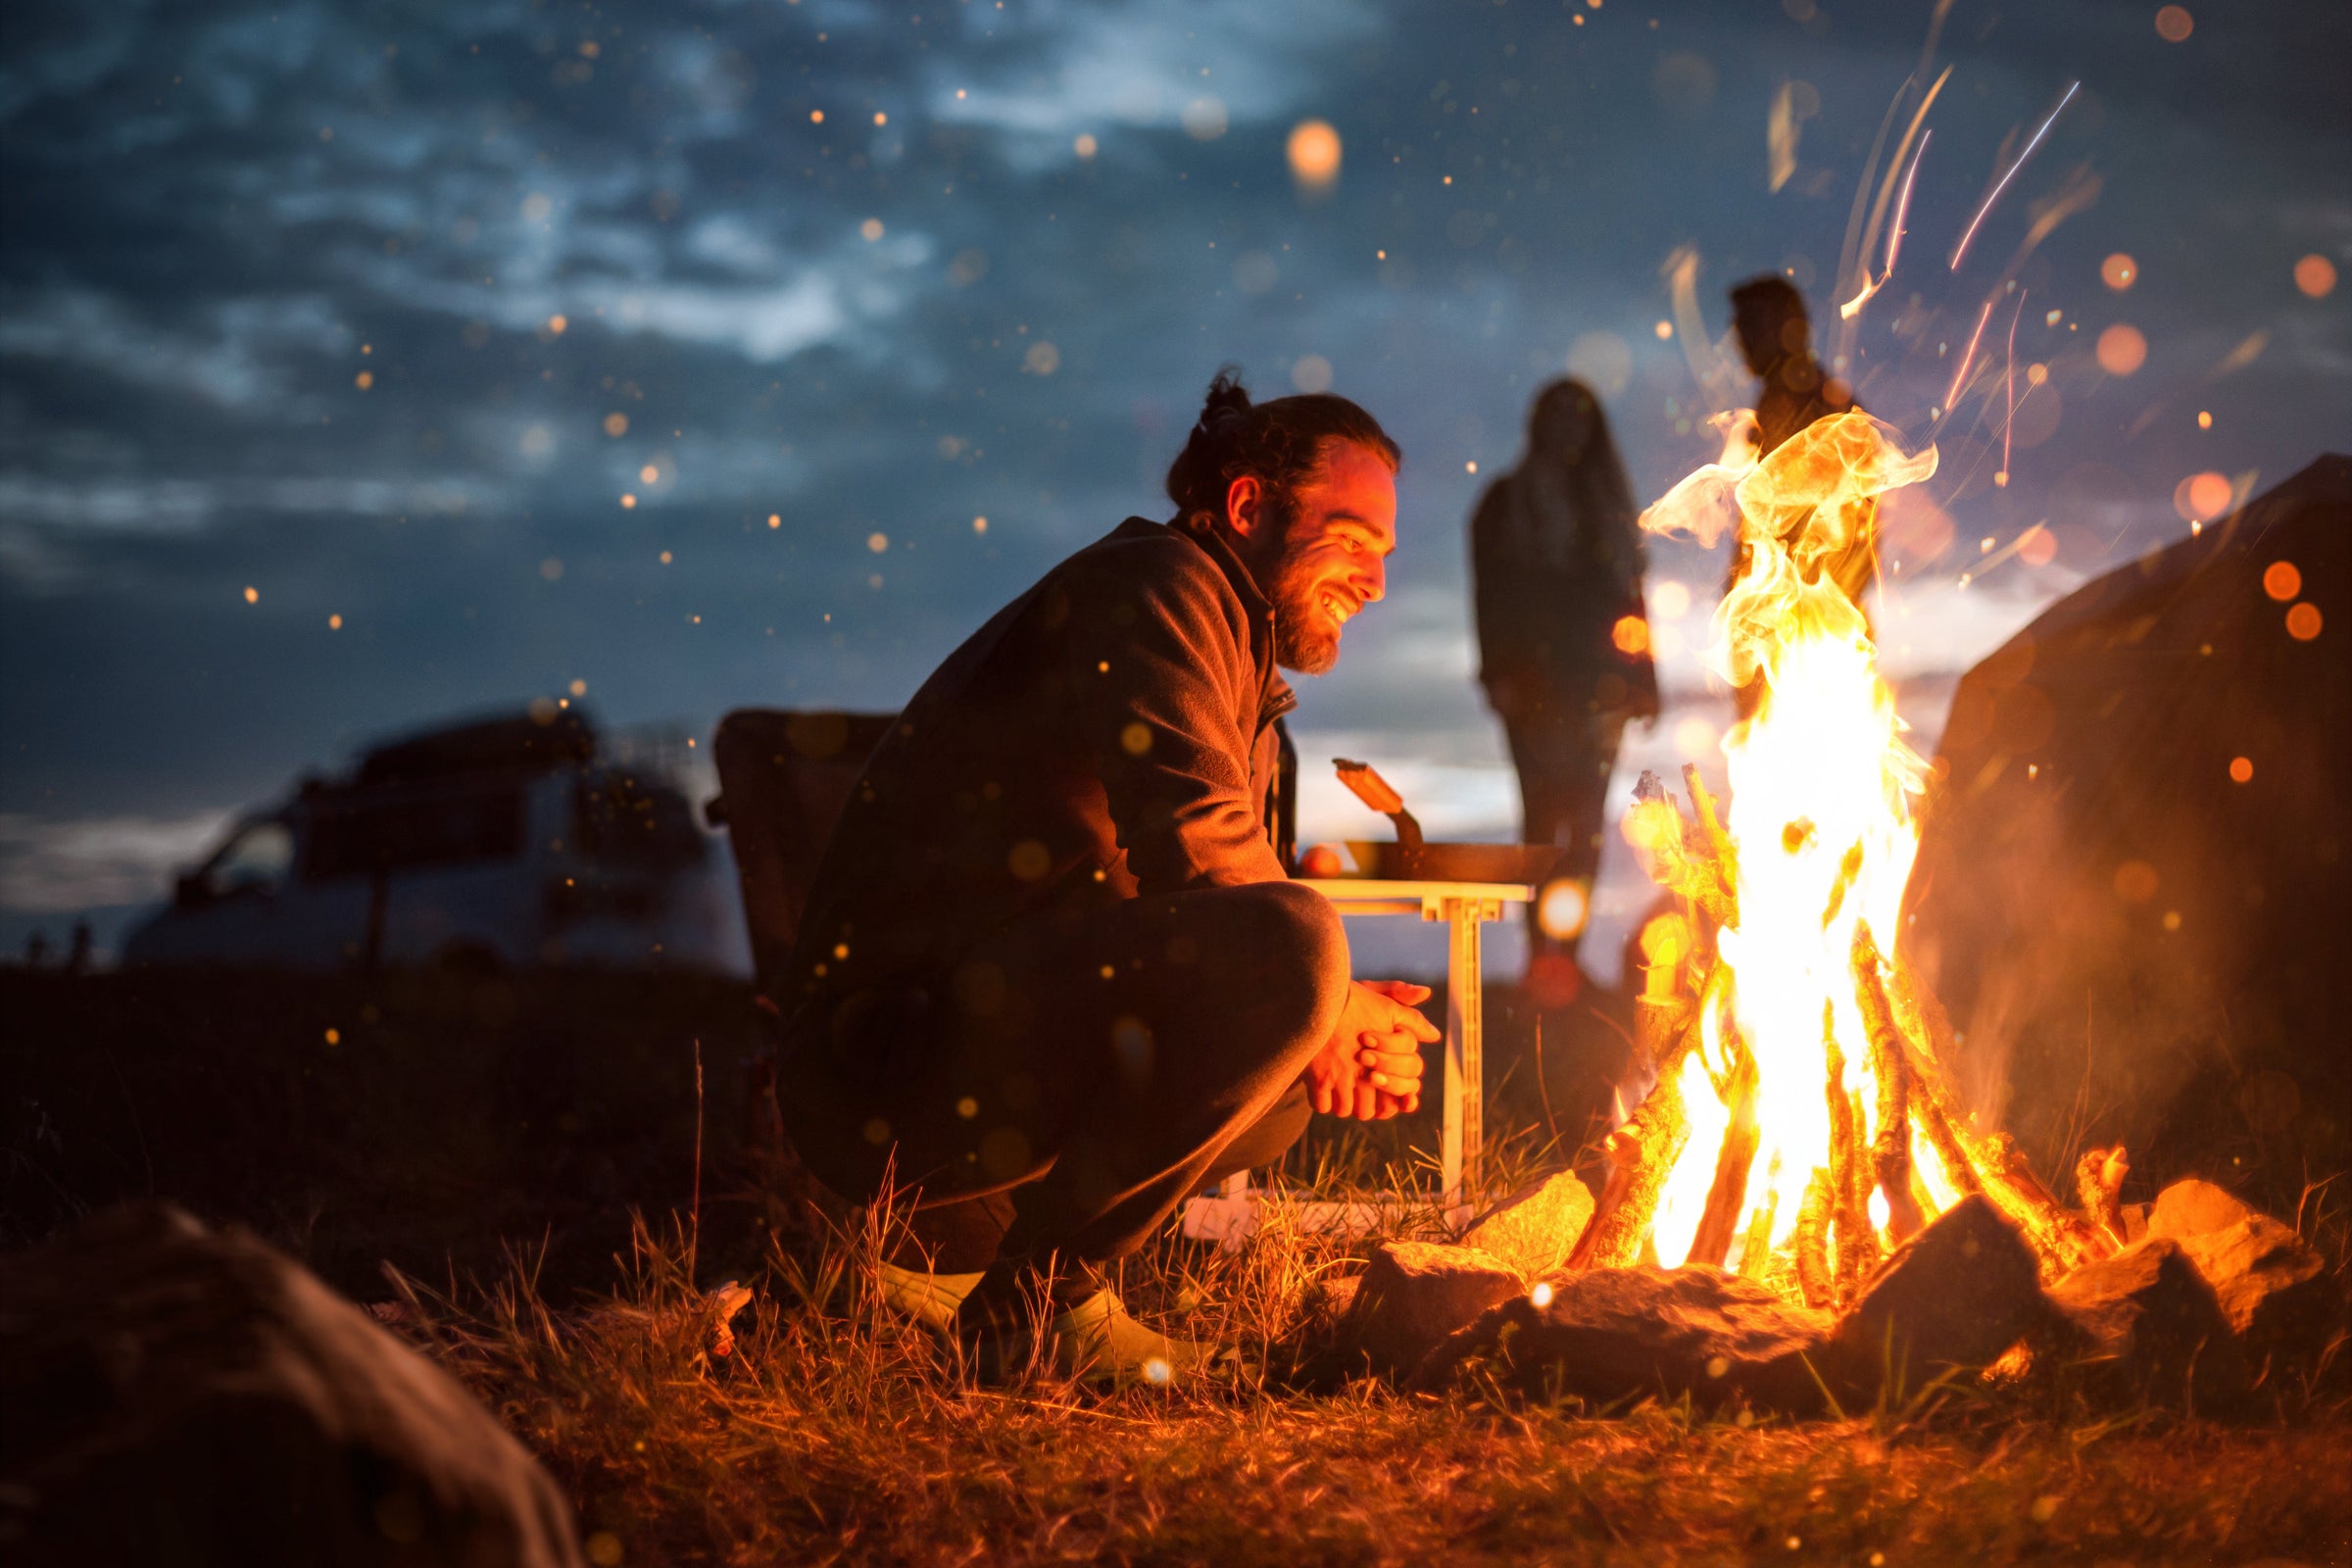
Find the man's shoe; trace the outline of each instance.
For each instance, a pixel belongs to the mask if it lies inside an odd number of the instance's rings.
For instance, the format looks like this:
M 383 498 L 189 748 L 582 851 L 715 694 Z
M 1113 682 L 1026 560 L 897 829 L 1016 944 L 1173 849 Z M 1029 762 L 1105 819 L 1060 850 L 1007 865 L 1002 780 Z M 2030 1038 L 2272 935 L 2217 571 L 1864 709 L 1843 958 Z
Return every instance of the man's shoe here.
M 1128 1314 L 1116 1294 L 1105 1288 L 1054 1316 L 1047 1330 L 1048 1346 L 1054 1367 L 1066 1376 L 1097 1382 L 1122 1384 L 1139 1381 L 1162 1387 L 1201 1370 L 1211 1360 L 1212 1348 L 1197 1342 L 1173 1340 L 1143 1325 Z
M 884 1305 L 946 1338 L 954 1338 L 960 1304 L 984 1276 L 980 1273 L 943 1274 L 909 1270 L 884 1261 L 880 1266 L 880 1293 Z

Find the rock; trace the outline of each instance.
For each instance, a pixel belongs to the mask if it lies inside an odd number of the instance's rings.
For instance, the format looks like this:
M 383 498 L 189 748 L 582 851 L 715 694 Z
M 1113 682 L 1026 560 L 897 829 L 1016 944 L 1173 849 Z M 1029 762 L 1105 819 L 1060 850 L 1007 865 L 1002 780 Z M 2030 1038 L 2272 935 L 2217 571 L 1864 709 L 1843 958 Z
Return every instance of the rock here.
M 0 1533 L 17 1560 L 47 1562 L 212 1562 L 253 1565 L 440 1564 L 546 1568 L 582 1562 L 567 1505 L 545 1471 L 464 1387 L 279 1252 L 243 1232 L 211 1232 L 175 1208 L 148 1205 L 106 1213 L 75 1232 L 0 1263 Z
M 1477 1220 L 1461 1238 L 1464 1246 L 1481 1249 L 1503 1260 L 1531 1282 L 1561 1268 L 1591 1219 L 1594 1204 L 1591 1192 L 1573 1172 L 1562 1172 L 1502 1201 Z
M 1376 1371 L 1389 1374 L 1409 1373 L 1440 1343 L 1496 1303 L 1525 1290 L 1517 1273 L 1503 1260 L 1473 1248 L 1392 1240 L 1377 1247 L 1341 1328 L 1344 1337 Z
M 2259 1212 L 2225 1189 L 2204 1180 L 2188 1179 L 2172 1184 L 2163 1191 L 2147 1212 L 2147 1233 L 2152 1236 L 2180 1239 L 2228 1229 Z
M 2304 1243 L 2291 1227 L 2255 1209 L 2215 1184 L 2192 1179 L 2174 1184 L 2161 1193 L 2149 1215 L 2149 1236 L 2175 1239 L 2215 1293 L 2225 1316 L 2243 1341 L 2253 1366 L 2304 1364 L 2314 1360 L 2344 1324 L 2345 1302 L 2322 1256 Z
M 1558 1279 L 1498 1304 L 1434 1350 L 1415 1377 L 1417 1387 L 1439 1388 L 1481 1370 L 1500 1385 L 1541 1398 L 1574 1395 L 1600 1403 L 1651 1395 L 1673 1397 L 1686 1394 L 1709 1406 L 1737 1399 L 1761 1407 L 1802 1414 L 1817 1411 L 1826 1403 L 1815 1369 L 1832 1329 L 1829 1315 L 1789 1303 L 1760 1284 L 1717 1268 L 1692 1265 L 1669 1270 L 1646 1267 L 1604 1269 Z
M 2158 1236 L 2079 1269 L 2049 1289 L 2048 1296 L 2066 1332 L 2053 1353 L 2082 1374 L 2103 1397 L 2127 1402 L 2144 1399 L 2193 1412 L 2224 1410 L 2241 1401 L 2248 1388 L 2247 1368 L 2237 1339 L 2212 1290 L 2177 1240 Z
M 1982 1196 L 1971 1196 L 1938 1216 L 1885 1261 L 1837 1327 L 1832 1358 L 1844 1385 L 1866 1395 L 1888 1389 L 1899 1401 L 1950 1367 L 1978 1368 L 1990 1364 L 2047 1317 L 2033 1251 L 2020 1234 Z

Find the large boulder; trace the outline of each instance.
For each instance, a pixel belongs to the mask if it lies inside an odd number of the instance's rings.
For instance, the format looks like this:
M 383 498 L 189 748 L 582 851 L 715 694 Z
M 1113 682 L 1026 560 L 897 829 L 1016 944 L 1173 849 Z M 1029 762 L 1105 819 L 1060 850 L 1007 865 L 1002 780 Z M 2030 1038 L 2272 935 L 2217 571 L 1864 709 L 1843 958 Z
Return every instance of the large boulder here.
M 2249 1385 L 2246 1365 L 2237 1339 L 2212 1290 L 2177 1240 L 2155 1237 L 2081 1268 L 2051 1287 L 2047 1293 L 2064 1332 L 2049 1353 L 2079 1373 L 2101 1397 L 2118 1402 L 2148 1401 L 2192 1411 L 2226 1410 L 2241 1400 Z
M 1869 1282 L 1836 1329 L 1833 1358 L 1842 1383 L 1861 1392 L 1890 1391 L 1899 1400 L 1949 1369 L 1986 1367 L 2046 1319 L 2047 1311 L 2038 1284 L 2035 1255 L 2021 1235 L 1981 1196 L 1971 1196 L 1938 1216 L 1890 1256 Z
M 2352 883 L 2338 851 L 2352 806 L 2344 737 L 2352 731 L 2352 661 L 2344 655 L 2344 606 L 2352 605 L 2352 457 L 2331 453 L 2196 534 L 2112 570 L 2094 515 L 2138 504 L 2136 479 L 2087 464 L 2073 469 L 2050 500 L 2059 565 L 2104 571 L 2047 609 L 1960 680 L 1938 738 L 1934 796 L 1904 897 L 1903 945 L 1923 987 L 1941 999 L 1960 1042 L 1950 1066 L 2042 1170 L 2063 1170 L 2082 1103 L 2100 1106 L 2103 1140 L 2129 1146 L 2140 1169 L 2240 1170 L 2276 1212 L 2294 1202 L 2305 1174 L 2352 1166 L 2352 1054 L 2341 1047 L 2352 1012 L 2352 965 L 2340 960 L 2352 917 Z M 2232 1167 L 2253 1133 L 2264 1157 Z M 2232 757 L 2253 764 L 2241 783 Z
M 1493 1308 L 1434 1351 L 1416 1374 L 1416 1385 L 1435 1389 L 1482 1373 L 1497 1385 L 1536 1397 L 1577 1396 L 1602 1403 L 1647 1396 L 1690 1396 L 1706 1405 L 1740 1400 L 1766 1409 L 1810 1414 L 1826 1404 L 1819 1363 L 1831 1330 L 1829 1315 L 1791 1304 L 1760 1284 L 1717 1268 L 1692 1265 L 1669 1270 L 1646 1267 L 1596 1270 L 1548 1282 Z
M 2243 1338 L 2250 1358 L 2259 1366 L 2266 1361 L 2295 1363 L 2312 1360 L 2342 1325 L 2345 1304 L 2320 1254 L 2305 1244 L 2291 1227 L 2256 1210 L 2216 1185 L 2193 1179 L 2174 1184 L 2161 1194 L 2148 1214 L 2148 1236 L 2175 1241 L 2212 1288 L 2230 1326 Z
M 1377 1247 L 1341 1325 L 1341 1338 L 1375 1371 L 1392 1375 L 1411 1372 L 1436 1346 L 1494 1304 L 1525 1290 L 1518 1273 L 1499 1257 L 1471 1248 L 1408 1241 L 1388 1241 Z
M 1505 1200 L 1478 1218 L 1464 1234 L 1461 1243 L 1498 1256 L 1531 1282 L 1561 1269 L 1591 1219 L 1595 1204 L 1590 1189 L 1572 1172 L 1561 1172 Z
M 113 1211 L 0 1267 L 0 1530 L 18 1562 L 280 1565 L 436 1565 L 557 1568 L 581 1562 L 567 1504 L 537 1461 L 466 1389 L 281 1253 L 245 1233 L 210 1231 L 178 1210 L 153 1205 Z

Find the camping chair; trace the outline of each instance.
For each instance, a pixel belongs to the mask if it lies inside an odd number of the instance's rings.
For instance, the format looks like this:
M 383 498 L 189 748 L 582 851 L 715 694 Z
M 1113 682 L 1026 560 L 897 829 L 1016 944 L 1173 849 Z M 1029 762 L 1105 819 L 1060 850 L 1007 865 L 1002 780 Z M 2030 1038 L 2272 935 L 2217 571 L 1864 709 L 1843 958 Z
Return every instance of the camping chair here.
M 765 983 L 789 957 L 819 858 L 870 753 L 897 719 L 896 713 L 741 709 L 724 715 L 713 739 L 712 754 L 722 792 L 705 807 L 709 823 L 727 830 L 735 858 L 758 977 Z

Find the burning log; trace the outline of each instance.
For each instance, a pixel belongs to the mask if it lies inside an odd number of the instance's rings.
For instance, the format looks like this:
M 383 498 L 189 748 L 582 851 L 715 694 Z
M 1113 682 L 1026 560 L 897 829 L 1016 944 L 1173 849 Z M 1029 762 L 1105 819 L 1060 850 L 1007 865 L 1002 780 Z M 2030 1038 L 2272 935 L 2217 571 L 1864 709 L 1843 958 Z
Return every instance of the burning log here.
M 1608 1137 L 1605 1147 L 1616 1167 L 1602 1200 L 1616 1200 L 1612 1206 L 1597 1209 L 1569 1263 L 1572 1269 L 1626 1267 L 1637 1262 L 1649 1233 L 1665 1181 L 1690 1141 L 1690 1131 L 1679 1071 L 1666 1071 L 1631 1120 Z
M 1636 1052 L 1655 1075 L 1654 1085 L 1630 1119 L 1604 1142 L 1613 1169 L 1591 1220 L 1568 1262 L 1570 1269 L 1624 1267 L 1637 1261 L 1650 1231 L 1665 1183 L 1690 1139 L 1690 1127 L 1681 1080 L 1682 1065 L 1698 1044 L 1699 1017 L 1707 1000 L 1703 995 L 1699 1010 L 1645 996 L 1638 1008 Z M 1711 972 L 1707 985 L 1710 993 L 1718 982 L 1721 970 Z
M 1825 1004 L 1824 1047 L 1826 1062 L 1826 1093 L 1830 1120 L 1829 1211 L 1835 1245 L 1833 1281 L 1838 1303 L 1849 1302 L 1880 1257 L 1868 1211 L 1870 1170 L 1861 1134 L 1861 1114 L 1858 1098 L 1843 1087 L 1845 1057 L 1836 1038 L 1829 1011 Z
M 2077 1192 L 2084 1210 L 2103 1226 L 2114 1246 L 2120 1249 L 2129 1243 L 2120 1198 L 2121 1186 L 2130 1168 L 2123 1145 L 2109 1150 L 2094 1149 L 2083 1153 L 2076 1169 Z
M 1817 1167 L 1808 1182 L 1792 1236 L 1792 1259 L 1800 1294 L 1808 1306 L 1827 1310 L 1837 1303 L 1826 1240 L 1832 1205 L 1832 1180 L 1829 1173 Z
M 1703 927 L 1710 931 L 1737 924 L 1737 906 L 1732 863 L 1726 857 L 1728 839 L 1717 841 L 1723 830 L 1718 822 L 1711 837 L 1703 823 L 1713 815 L 1710 802 L 1700 824 L 1692 824 L 1655 774 L 1645 770 L 1636 783 L 1636 803 L 1623 824 L 1627 837 L 1644 854 L 1649 875 L 1662 886 L 1687 900 Z
M 1772 1241 L 1779 1203 L 1778 1184 L 1780 1165 L 1777 1156 L 1768 1171 L 1768 1186 L 1765 1200 L 1756 1207 L 1753 1218 L 1743 1242 L 1737 1270 L 1744 1277 L 1761 1281 L 1767 1277 L 1772 1264 Z
M 1954 1188 L 1964 1197 L 1982 1194 L 1984 1190 L 1971 1155 L 1963 1145 L 1943 1106 L 1933 1098 L 1925 1098 L 1918 1104 L 1918 1123 Z
M 1869 1044 L 1871 1068 L 1877 1087 L 1877 1110 L 1873 1159 L 1878 1185 L 1887 1203 L 1889 1232 L 1898 1244 L 1920 1231 L 1926 1220 L 1912 1192 L 1911 1126 L 1908 1111 L 1909 1071 L 1901 1040 L 1881 976 L 1881 958 L 1867 922 L 1856 922 L 1852 946 L 1852 963 L 1857 999 Z
M 2045 1275 L 2054 1278 L 2114 1251 L 2117 1248 L 2089 1224 L 2065 1209 L 2040 1182 L 2005 1134 L 1980 1140 L 1964 1130 L 1967 1120 L 1957 1108 L 1958 1094 L 1943 1063 L 1951 1046 L 1947 1020 L 1905 963 L 1897 959 L 1891 993 L 1905 1063 L 1912 1068 L 1913 1102 L 1922 1127 L 1953 1186 L 1964 1194 L 1982 1193 L 2028 1236 L 2041 1259 Z
M 1732 1115 L 1719 1150 L 1713 1180 L 1689 1254 L 1689 1262 L 1722 1266 L 1728 1256 L 1745 1207 L 1748 1174 L 1761 1143 L 1761 1129 L 1754 1111 L 1759 1079 L 1752 1055 L 1740 1048 L 1731 1074 L 1729 1094 L 1725 1097 Z
M 1712 868 L 1724 891 L 1726 900 L 1736 912 L 1736 889 L 1738 885 L 1737 850 L 1721 821 L 1713 800 L 1706 788 L 1696 765 L 1686 763 L 1683 770 L 1700 831 L 1712 860 Z

